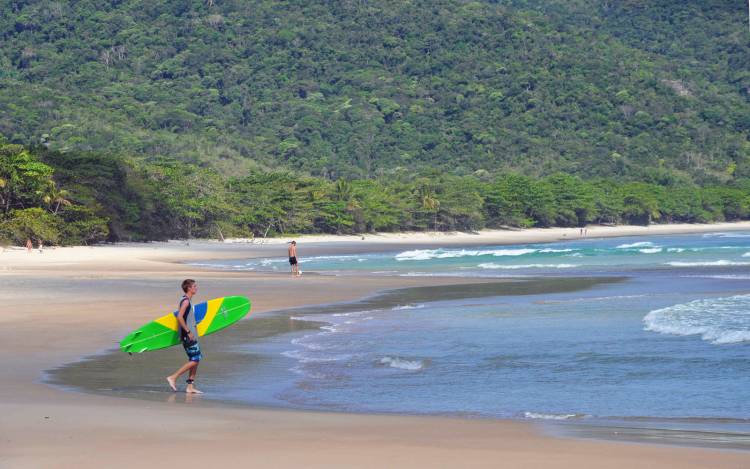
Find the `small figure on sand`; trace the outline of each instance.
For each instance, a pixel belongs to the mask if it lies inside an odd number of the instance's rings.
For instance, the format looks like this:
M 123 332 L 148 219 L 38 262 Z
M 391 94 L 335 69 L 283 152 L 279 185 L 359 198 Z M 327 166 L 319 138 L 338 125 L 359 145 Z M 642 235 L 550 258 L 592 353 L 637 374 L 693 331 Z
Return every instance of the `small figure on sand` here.
M 299 271 L 299 267 L 298 263 L 296 247 L 296 241 L 292 240 L 288 249 L 289 262 L 291 269 L 291 274 L 295 276 L 302 275 Z
M 27 239 L 26 244 L 26 246 L 25 244 L 28 253 L 31 254 L 31 253 L 33 249 L 33 244 L 31 240 L 32 239 Z
M 191 299 L 197 292 L 198 286 L 195 280 L 187 279 L 182 282 L 182 289 L 184 294 L 180 301 L 178 310 L 176 314 L 181 341 L 188 358 L 188 362 L 183 365 L 173 374 L 167 377 L 166 380 L 173 391 L 177 391 L 176 381 L 184 372 L 189 372 L 186 389 L 186 393 L 202 394 L 202 392 L 195 388 L 194 383 L 197 373 L 197 368 L 202 357 L 199 344 L 197 338 L 198 337 L 194 313 Z
M 43 241 L 40 239 L 39 238 L 38 245 L 39 253 L 43 253 Z

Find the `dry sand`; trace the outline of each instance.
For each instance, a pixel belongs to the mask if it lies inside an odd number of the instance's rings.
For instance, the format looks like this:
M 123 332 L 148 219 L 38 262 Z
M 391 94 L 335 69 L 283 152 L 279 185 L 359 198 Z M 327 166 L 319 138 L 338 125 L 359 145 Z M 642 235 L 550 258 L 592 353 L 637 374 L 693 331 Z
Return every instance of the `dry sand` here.
M 310 275 L 297 279 L 286 276 L 206 271 L 173 262 L 191 260 L 286 255 L 284 244 L 274 243 L 266 246 L 210 243 L 159 243 L 139 245 L 49 249 L 42 254 L 8 249 L 0 255 L 0 297 L 4 301 L 0 318 L 0 341 L 4 366 L 0 389 L 0 467 L 161 467 L 169 465 L 210 465 L 225 467 L 515 467 L 651 468 L 661 467 L 750 468 L 750 453 L 563 439 L 543 435 L 536 426 L 522 422 L 461 420 L 452 418 L 337 414 L 215 406 L 178 392 L 172 402 L 152 402 L 62 391 L 41 382 L 44 371 L 112 347 L 125 333 L 171 307 L 180 281 L 187 276 L 199 279 L 201 298 L 244 293 L 252 298 L 257 312 L 299 305 L 355 299 L 386 288 L 464 282 L 468 280 L 444 278 L 334 277 Z M 351 240 L 305 240 L 301 253 L 324 252 L 461 244 L 535 242 L 572 238 L 578 230 L 558 231 L 534 230 L 525 232 L 440 237 Z M 750 229 L 750 224 L 723 226 L 688 226 L 670 231 Z M 589 236 L 615 236 L 616 228 L 589 228 Z M 644 234 L 623 227 L 619 234 Z

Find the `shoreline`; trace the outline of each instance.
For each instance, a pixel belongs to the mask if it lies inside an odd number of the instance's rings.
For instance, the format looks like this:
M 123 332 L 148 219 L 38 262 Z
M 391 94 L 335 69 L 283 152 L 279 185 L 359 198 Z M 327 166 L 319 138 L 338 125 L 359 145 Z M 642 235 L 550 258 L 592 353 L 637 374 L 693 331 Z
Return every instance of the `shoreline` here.
M 485 229 L 473 233 L 463 232 L 393 232 L 366 233 L 353 235 L 327 235 L 303 234 L 284 237 L 269 238 L 264 244 L 286 244 L 288 240 L 295 239 L 301 242 L 318 243 L 363 242 L 378 244 L 411 245 L 436 243 L 449 245 L 464 244 L 469 245 L 494 243 L 501 244 L 516 244 L 537 243 L 618 237 L 688 234 L 728 231 L 750 231 L 750 221 L 740 221 L 705 224 L 686 224 L 682 223 L 666 224 L 653 224 L 648 226 L 630 225 L 589 225 L 584 227 L 587 231 L 586 236 L 581 236 L 579 227 L 572 228 L 554 227 L 549 228 Z M 227 238 L 223 243 L 234 244 L 252 244 L 248 238 Z
M 132 466 L 132 455 L 156 461 L 185 449 L 184 428 L 198 428 L 194 441 L 213 446 L 214 452 L 191 455 L 191 462 L 246 466 L 251 461 L 281 467 L 345 467 L 422 466 L 491 467 L 500 461 L 511 466 L 538 467 L 630 467 L 647 461 L 654 467 L 737 467 L 750 464 L 750 454 L 737 452 L 558 438 L 543 434 L 535 424 L 511 421 L 487 421 L 441 417 L 318 413 L 292 410 L 232 409 L 188 405 L 185 394 L 173 394 L 175 402 L 153 402 L 61 391 L 39 382 L 42 372 L 112 346 L 129 330 L 156 317 L 159 311 L 171 307 L 181 278 L 195 275 L 201 283 L 201 298 L 247 293 L 253 300 L 255 313 L 302 306 L 355 300 L 388 288 L 482 282 L 478 279 L 379 277 L 356 276 L 345 280 L 328 276 L 307 276 L 303 279 L 244 272 L 211 271 L 176 262 L 285 254 L 284 244 L 262 246 L 210 243 L 136 245 L 49 249 L 44 254 L 7 251 L 0 256 L 0 291 L 8 311 L 1 317 L 0 341 L 12 352 L 6 358 L 6 374 L 0 396 L 4 433 L 0 443 L 0 465 L 11 467 L 99 467 L 103 459 L 114 467 Z M 318 249 L 338 254 L 353 248 L 350 243 L 335 241 Z M 378 244 L 358 243 L 357 249 L 369 246 L 382 250 Z M 750 224 L 735 230 L 750 230 Z
M 20 247 L 1 248 L 0 253 L 0 279 L 5 273 L 35 275 L 52 268 L 56 275 L 69 275 L 100 267 L 116 258 L 118 272 L 124 277 L 157 270 L 162 272 L 172 270 L 169 265 L 200 272 L 210 271 L 231 275 L 231 271 L 199 265 L 195 263 L 221 260 L 263 258 L 273 257 L 286 258 L 288 240 L 297 239 L 302 257 L 334 253 L 339 254 L 376 253 L 392 251 L 398 249 L 435 249 L 444 247 L 530 244 L 605 238 L 640 236 L 683 235 L 740 231 L 750 231 L 750 221 L 709 224 L 677 224 L 642 226 L 589 226 L 587 236 L 581 237 L 579 228 L 534 228 L 522 230 L 490 230 L 477 233 L 416 233 L 378 234 L 361 236 L 339 235 L 305 235 L 292 238 L 271 238 L 266 244 L 250 243 L 235 239 L 228 239 L 224 242 L 213 240 L 193 240 L 134 243 L 119 243 L 89 246 L 47 247 L 41 254 L 37 248 L 30 253 Z
M 600 225 L 588 225 L 585 237 L 580 234 L 580 228 L 542 228 L 483 230 L 474 233 L 460 232 L 422 232 L 372 233 L 352 235 L 326 235 L 302 234 L 256 240 L 245 238 L 228 238 L 224 240 L 200 239 L 137 242 L 123 242 L 85 246 L 46 246 L 42 254 L 53 254 L 56 262 L 69 262 L 73 264 L 96 259 L 95 253 L 105 249 L 118 249 L 120 254 L 129 255 L 128 250 L 137 250 L 140 259 L 168 263 L 185 263 L 197 260 L 211 260 L 203 254 L 196 254 L 185 248 L 197 247 L 199 251 L 214 250 L 219 259 L 228 259 L 227 253 L 233 253 L 241 249 L 249 249 L 251 257 L 259 257 L 256 251 L 269 250 L 272 255 L 286 256 L 285 246 L 292 239 L 310 245 L 315 253 L 334 248 L 340 252 L 375 252 L 400 247 L 410 248 L 429 247 L 530 244 L 618 237 L 680 235 L 742 231 L 750 231 L 750 221 L 706 224 L 658 224 L 647 226 L 625 225 L 610 226 Z M 27 254 L 26 248 L 17 246 L 0 246 L 0 265 L 14 265 L 13 260 L 34 260 L 40 252 L 36 248 Z M 174 257 L 179 251 L 181 258 Z M 18 258 L 22 254 L 29 256 Z
M 207 407 L 314 413 L 323 415 L 334 414 L 367 416 L 443 418 L 476 421 L 514 422 L 535 427 L 543 435 L 572 439 L 606 442 L 653 444 L 661 446 L 712 449 L 746 452 L 750 451 L 750 433 L 733 431 L 732 425 L 747 426 L 750 421 L 743 419 L 699 417 L 671 417 L 655 416 L 603 417 L 571 414 L 572 419 L 553 417 L 502 417 L 462 412 L 412 412 L 327 409 L 260 400 L 249 401 L 223 397 L 213 398 L 208 393 L 192 404 Z M 300 332 L 317 330 L 332 324 L 307 317 L 322 314 L 337 314 L 386 309 L 405 304 L 425 303 L 491 296 L 538 294 L 540 288 L 549 293 L 585 290 L 594 286 L 622 281 L 621 277 L 571 277 L 565 278 L 496 279 L 486 282 L 444 286 L 398 288 L 385 290 L 354 300 L 328 304 L 299 306 L 295 308 L 269 311 L 250 323 L 240 324 L 224 335 L 222 342 L 233 344 L 232 336 L 242 336 L 241 343 L 246 344 Z M 45 372 L 42 383 L 67 391 L 95 395 L 113 396 L 145 402 L 177 402 L 176 394 L 162 388 L 161 375 L 141 376 L 142 382 L 136 387 L 129 387 L 115 376 L 102 379 L 101 375 L 111 368 L 121 369 L 118 363 L 131 360 L 113 348 Z M 212 363 L 219 363 L 216 375 L 208 378 L 212 381 L 232 372 L 232 364 L 216 341 L 208 341 Z M 161 357 L 149 356 L 149 367 L 158 367 L 159 362 L 175 358 L 165 358 L 162 351 Z M 242 371 L 253 374 L 246 364 Z M 468 292 L 459 287 L 470 287 Z M 137 357 L 146 361 L 145 355 Z M 293 318 L 294 328 L 289 327 Z

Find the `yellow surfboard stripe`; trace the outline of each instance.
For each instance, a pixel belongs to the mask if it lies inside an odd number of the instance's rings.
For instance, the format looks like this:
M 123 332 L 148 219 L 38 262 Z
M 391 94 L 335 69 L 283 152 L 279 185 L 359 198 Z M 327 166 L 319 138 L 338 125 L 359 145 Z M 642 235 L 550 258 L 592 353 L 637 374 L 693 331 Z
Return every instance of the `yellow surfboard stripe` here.
M 170 313 L 170 314 L 166 315 L 155 320 L 158 323 L 174 331 L 178 331 L 178 324 L 177 319 L 175 315 Z
M 197 326 L 198 335 L 203 336 L 206 331 L 213 321 L 220 307 L 223 302 L 224 298 L 216 298 L 218 299 L 209 300 L 207 304 L 207 309 L 206 314 L 203 320 Z

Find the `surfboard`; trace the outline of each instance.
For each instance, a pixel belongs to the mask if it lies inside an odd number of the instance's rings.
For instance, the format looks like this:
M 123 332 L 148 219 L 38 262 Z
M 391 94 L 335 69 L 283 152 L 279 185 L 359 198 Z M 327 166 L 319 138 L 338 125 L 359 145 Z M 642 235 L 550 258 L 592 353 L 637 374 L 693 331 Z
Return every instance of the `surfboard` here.
M 198 335 L 203 336 L 211 334 L 232 325 L 247 315 L 251 307 L 251 303 L 248 298 L 241 296 L 228 296 L 214 299 L 194 305 L 194 311 Z M 176 316 L 177 310 L 163 316 L 135 330 L 126 336 L 120 343 L 120 350 L 129 353 L 139 353 L 171 347 L 180 343 L 179 328 Z

